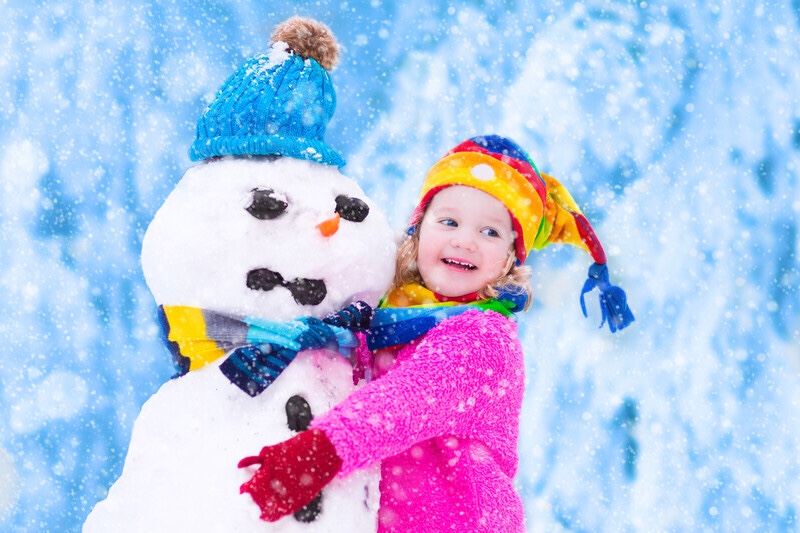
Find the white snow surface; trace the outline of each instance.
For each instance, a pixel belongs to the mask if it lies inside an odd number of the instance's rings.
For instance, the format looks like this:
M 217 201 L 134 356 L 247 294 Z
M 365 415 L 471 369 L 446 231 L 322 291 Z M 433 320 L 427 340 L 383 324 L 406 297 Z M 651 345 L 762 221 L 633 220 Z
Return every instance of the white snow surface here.
M 190 168 L 155 215 L 144 238 L 141 264 L 148 285 L 159 305 L 185 305 L 234 314 L 262 317 L 280 321 L 307 315 L 322 317 L 358 299 L 375 304 L 389 285 L 394 271 L 394 234 L 381 210 L 364 193 L 357 184 L 334 167 L 286 157 L 271 161 L 265 158 L 226 158 L 198 164 Z M 298 305 L 287 288 L 280 287 L 267 291 L 257 291 L 246 287 L 247 272 L 264 267 L 279 273 L 287 281 L 299 278 L 322 279 L 329 293 L 319 306 Z M 315 227 L 335 215 L 335 199 L 339 194 L 362 199 L 370 206 L 369 216 L 362 222 L 340 220 L 338 232 L 329 237 L 323 236 Z M 286 211 L 274 220 L 259 220 L 246 211 L 256 189 L 271 190 L 288 204 Z
M 285 404 L 289 397 L 300 394 L 309 404 L 314 415 L 322 414 L 352 392 L 350 364 L 338 353 L 323 351 L 307 351 L 299 354 L 275 382 L 257 397 L 251 398 L 229 382 L 215 363 L 164 384 L 144 405 L 136 422 L 122 475 L 112 487 L 107 498 L 95 507 L 83 527 L 84 533 L 129 532 L 194 532 L 223 533 L 232 531 L 297 532 L 375 531 L 377 518 L 379 466 L 361 470 L 343 479 L 335 478 L 322 492 L 322 512 L 314 522 L 304 523 L 289 515 L 272 524 L 260 520 L 260 511 L 248 494 L 240 494 L 239 486 L 250 478 L 256 468 L 236 469 L 240 458 L 257 454 L 263 446 L 284 441 L 293 435 L 286 424 Z
M 283 321 L 305 316 L 322 317 L 359 299 L 375 306 L 388 287 L 394 272 L 395 250 L 394 235 L 381 210 L 369 201 L 356 183 L 333 167 L 291 158 L 225 157 L 191 166 L 158 211 L 145 234 L 142 253 L 144 276 L 158 304 L 196 307 L 217 312 Z M 379 465 L 333 481 L 323 491 L 322 510 L 313 522 L 306 523 L 289 516 L 271 524 L 264 523 L 249 495 L 239 494 L 239 488 L 254 472 L 235 468 L 240 459 L 257 454 L 263 446 L 284 441 L 293 435 L 287 424 L 286 405 L 288 398 L 299 394 L 310 404 L 313 415 L 321 415 L 354 391 L 351 362 L 335 351 L 301 352 L 265 391 L 253 398 L 228 381 L 218 368 L 224 358 L 166 383 L 145 403 L 135 423 L 123 471 L 104 500 L 95 507 L 82 528 L 85 533 L 122 532 L 265 531 L 296 532 L 373 531 L 377 525 Z M 264 268 L 279 272 L 285 280 L 308 278 L 323 280 L 328 293 L 317 305 L 297 303 L 287 288 L 279 286 L 267 291 L 247 287 L 248 271 Z M 316 226 L 337 216 L 337 196 L 359 199 L 370 207 L 366 218 L 340 217 L 337 231 L 323 234 Z M 258 193 L 266 191 L 286 208 L 269 217 L 257 216 L 250 210 Z
M 18 477 L 12 456 L 4 449 L 0 447 L 0 517 L 4 517 L 14 506 L 19 496 Z

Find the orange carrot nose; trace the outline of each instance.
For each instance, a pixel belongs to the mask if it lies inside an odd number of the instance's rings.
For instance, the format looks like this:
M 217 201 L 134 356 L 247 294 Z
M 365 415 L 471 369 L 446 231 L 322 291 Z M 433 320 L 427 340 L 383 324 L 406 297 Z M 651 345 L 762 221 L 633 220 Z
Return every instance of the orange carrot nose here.
M 340 216 L 337 212 L 333 217 L 322 222 L 316 226 L 316 227 L 324 237 L 329 237 L 336 233 L 339 227 Z

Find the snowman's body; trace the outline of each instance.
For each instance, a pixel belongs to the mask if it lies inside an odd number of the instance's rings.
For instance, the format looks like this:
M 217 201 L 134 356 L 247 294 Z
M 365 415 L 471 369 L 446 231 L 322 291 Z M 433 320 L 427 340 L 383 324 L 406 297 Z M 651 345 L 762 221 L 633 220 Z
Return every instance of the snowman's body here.
M 375 305 L 393 276 L 395 248 L 393 234 L 381 212 L 367 199 L 357 184 L 333 167 L 291 158 L 225 158 L 199 164 L 189 170 L 157 213 L 145 236 L 142 259 L 146 279 L 158 305 L 185 306 L 282 322 L 307 315 L 320 318 L 359 299 Z M 271 386 L 254 398 L 230 383 L 218 368 L 222 358 L 163 385 L 144 405 L 136 422 L 123 472 L 105 500 L 97 505 L 84 526 L 84 532 L 127 531 L 221 531 L 375 531 L 376 525 L 379 471 L 377 467 L 332 482 L 322 493 L 321 512 L 304 522 L 291 515 L 271 524 L 259 520 L 259 508 L 238 488 L 253 472 L 236 468 L 240 458 L 258 453 L 262 446 L 285 440 L 295 434 L 287 419 L 287 406 L 300 397 L 313 415 L 325 412 L 353 391 L 351 364 L 337 352 L 319 350 L 301 352 Z M 257 281 L 261 272 L 277 273 L 287 282 L 265 291 Z M 292 280 L 313 280 L 313 295 L 293 293 Z

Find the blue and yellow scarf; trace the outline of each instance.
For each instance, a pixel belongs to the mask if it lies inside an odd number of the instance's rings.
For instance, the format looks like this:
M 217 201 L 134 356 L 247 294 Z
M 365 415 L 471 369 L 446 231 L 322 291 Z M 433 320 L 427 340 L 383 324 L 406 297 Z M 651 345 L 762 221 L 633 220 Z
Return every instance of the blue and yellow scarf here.
M 392 346 L 405 344 L 423 335 L 437 324 L 472 309 L 484 311 L 494 311 L 515 320 L 514 313 L 523 309 L 526 301 L 526 295 L 507 292 L 501 294 L 500 298 L 476 299 L 470 301 L 452 300 L 440 296 L 421 285 L 412 283 L 391 291 L 380 303 L 378 308 L 374 310 L 373 316 L 367 336 L 367 346 L 373 351 Z
M 159 318 L 162 328 L 162 339 L 171 353 L 179 375 L 201 368 L 225 356 L 238 349 L 252 346 L 263 347 L 267 345 L 278 346 L 295 352 L 304 349 L 309 349 L 304 341 L 314 319 L 307 318 L 280 322 L 275 322 L 254 317 L 234 315 L 189 306 L 159 306 Z M 360 329 L 344 322 L 332 322 L 326 317 L 327 326 L 335 337 L 335 341 L 339 349 L 343 351 L 357 345 L 357 340 L 351 331 Z M 343 312 L 333 316 L 340 316 Z
M 446 299 L 418 284 L 410 284 L 391 291 L 374 311 L 366 303 L 358 302 L 322 319 L 304 317 L 284 322 L 277 322 L 246 316 L 233 315 L 188 306 L 159 306 L 163 340 L 171 353 L 180 376 L 225 357 L 220 369 L 229 380 L 249 395 L 256 396 L 268 387 L 291 362 L 299 351 L 324 348 L 339 350 L 344 356 L 359 343 L 352 331 L 364 331 L 368 324 L 367 345 L 373 351 L 388 347 L 405 344 L 421 336 L 440 322 L 472 309 L 497 312 L 515 320 L 514 313 L 524 308 L 526 295 L 502 294 L 500 298 L 480 299 L 460 298 L 456 301 Z

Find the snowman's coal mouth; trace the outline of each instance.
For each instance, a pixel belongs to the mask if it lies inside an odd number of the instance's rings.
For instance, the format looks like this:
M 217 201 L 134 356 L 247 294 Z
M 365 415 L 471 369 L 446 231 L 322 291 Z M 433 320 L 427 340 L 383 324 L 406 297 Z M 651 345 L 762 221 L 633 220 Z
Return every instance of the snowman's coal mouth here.
M 327 294 L 327 290 L 324 281 L 317 279 L 298 278 L 286 281 L 280 273 L 264 268 L 260 268 L 249 271 L 247 275 L 246 286 L 252 290 L 267 291 L 274 289 L 276 287 L 283 287 L 290 291 L 295 301 L 301 305 L 318 305 L 323 301 Z

